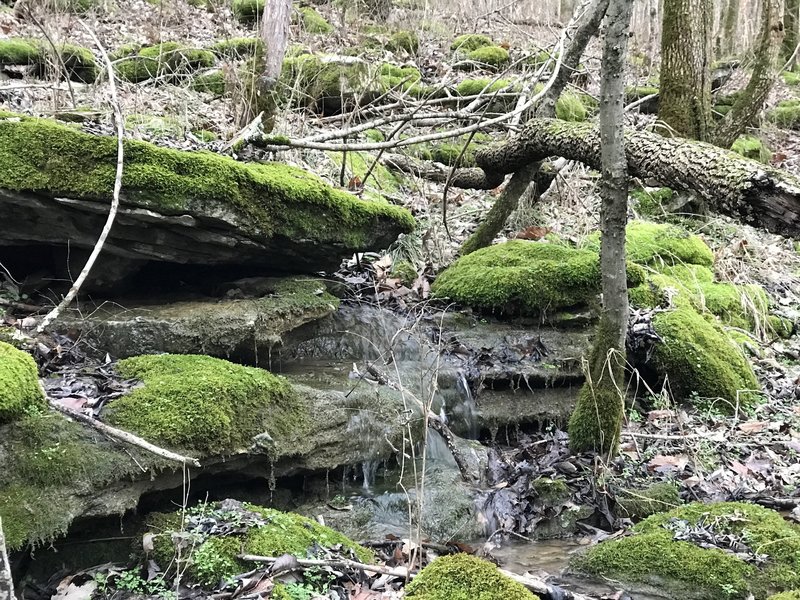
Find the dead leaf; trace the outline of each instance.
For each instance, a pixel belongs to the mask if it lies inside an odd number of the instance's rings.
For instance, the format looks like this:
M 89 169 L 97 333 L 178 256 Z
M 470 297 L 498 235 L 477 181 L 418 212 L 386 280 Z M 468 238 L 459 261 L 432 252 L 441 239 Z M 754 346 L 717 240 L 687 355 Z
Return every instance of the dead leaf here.
M 768 423 L 764 421 L 750 421 L 739 424 L 738 428 L 745 433 L 749 434 L 758 433 L 762 431 L 767 427 Z
M 657 455 L 650 460 L 648 464 L 648 468 L 660 473 L 679 472 L 678 473 L 682 472 L 689 463 L 689 459 L 687 455 L 683 454 L 682 454 L 672 456 L 666 455 Z

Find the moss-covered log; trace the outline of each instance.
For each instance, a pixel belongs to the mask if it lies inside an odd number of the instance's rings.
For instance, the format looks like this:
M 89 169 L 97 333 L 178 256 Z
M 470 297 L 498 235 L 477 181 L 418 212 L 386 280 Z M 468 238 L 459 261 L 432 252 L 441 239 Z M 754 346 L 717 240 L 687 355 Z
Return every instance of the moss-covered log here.
M 791 237 L 800 238 L 800 179 L 784 171 L 772 168 L 712 145 L 675 138 L 665 138 L 651 132 L 626 130 L 626 152 L 629 172 L 633 177 L 652 178 L 671 188 L 692 191 L 708 202 L 712 210 L 735 217 L 748 224 Z M 476 153 L 476 161 L 484 176 L 476 176 L 475 169 L 465 170 L 463 177 L 457 172 L 453 185 L 489 189 L 497 186 L 506 174 L 514 172 L 530 162 L 556 155 L 600 168 L 600 140 L 597 128 L 591 124 L 568 122 L 555 119 L 535 119 L 528 122 L 519 134 L 504 144 L 482 149 Z

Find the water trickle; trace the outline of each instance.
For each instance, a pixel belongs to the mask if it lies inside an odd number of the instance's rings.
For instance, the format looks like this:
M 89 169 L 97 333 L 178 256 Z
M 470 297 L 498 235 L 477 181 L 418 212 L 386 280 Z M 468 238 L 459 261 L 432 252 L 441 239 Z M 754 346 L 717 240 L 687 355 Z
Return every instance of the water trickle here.
M 479 434 L 478 417 L 478 408 L 470 386 L 464 372 L 459 370 L 457 374 L 456 387 L 459 393 L 461 399 L 461 403 L 456 409 L 464 423 L 464 437 L 471 439 L 477 439 Z
M 375 460 L 363 461 L 361 465 L 363 476 L 363 482 L 362 487 L 366 490 L 370 490 L 374 486 L 380 461 Z

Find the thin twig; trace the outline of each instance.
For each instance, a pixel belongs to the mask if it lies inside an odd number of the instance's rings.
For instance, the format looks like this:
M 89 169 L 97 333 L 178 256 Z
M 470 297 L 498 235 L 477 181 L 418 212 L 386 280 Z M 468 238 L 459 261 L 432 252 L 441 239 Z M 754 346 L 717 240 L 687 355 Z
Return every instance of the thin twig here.
M 111 205 L 107 219 L 102 231 L 86 263 L 78 277 L 62 301 L 46 315 L 37 327 L 37 332 L 41 333 L 72 301 L 77 295 L 83 283 L 88 276 L 96 260 L 100 253 L 114 223 L 119 206 L 124 163 L 124 120 L 117 96 L 115 76 L 112 63 L 104 47 L 95 34 L 84 22 L 80 20 L 81 24 L 91 37 L 97 46 L 106 66 L 108 76 L 111 99 L 114 111 L 114 119 L 116 123 L 118 144 L 116 172 Z

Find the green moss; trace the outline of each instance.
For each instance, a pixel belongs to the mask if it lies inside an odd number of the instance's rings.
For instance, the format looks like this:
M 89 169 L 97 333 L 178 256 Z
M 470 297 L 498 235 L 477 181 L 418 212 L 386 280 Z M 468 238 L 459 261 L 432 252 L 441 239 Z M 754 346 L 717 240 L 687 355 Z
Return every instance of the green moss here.
M 560 479 L 552 479 L 548 477 L 539 477 L 531 482 L 530 486 L 536 497 L 538 503 L 551 506 L 565 502 L 570 499 L 570 490 L 565 481 Z
M 767 113 L 767 119 L 771 122 L 782 128 L 793 129 L 800 129 L 800 99 L 793 99 L 779 102 L 777 107 Z
M 723 410 L 733 411 L 738 405 L 751 406 L 758 398 L 757 392 L 760 388 L 751 367 L 736 344 L 716 325 L 705 319 L 691 307 L 682 307 L 674 310 L 657 313 L 653 320 L 654 328 L 663 341 L 657 345 L 653 358 L 658 372 L 669 376 L 669 387 L 676 397 L 685 399 L 695 394 L 702 398 L 721 398 L 727 402 L 717 407 Z
M 0 487 L 0 515 L 8 548 L 12 550 L 19 549 L 27 542 L 35 543 L 44 541 L 65 533 L 72 519 L 75 503 L 68 498 L 48 496 L 44 494 L 42 489 L 22 483 Z
M 800 590 L 792 590 L 794 591 L 783 592 L 771 596 L 766 600 L 800 600 Z
M 768 165 L 773 155 L 763 142 L 757 137 L 749 135 L 742 135 L 736 140 L 731 148 L 732 151 L 745 157 Z
M 157 136 L 175 136 L 182 137 L 186 129 L 181 122 L 173 117 L 165 116 L 138 114 L 131 114 L 125 117 L 125 125 L 126 129 Z
M 338 240 L 347 247 L 360 247 L 374 235 L 370 230 L 390 223 L 409 233 L 414 228 L 414 220 L 407 211 L 384 203 L 362 201 L 345 192 L 334 190 L 312 174 L 280 164 L 244 164 L 210 153 L 185 152 L 160 148 L 143 142 L 126 141 L 123 191 L 127 204 L 171 214 L 217 206 L 221 210 L 240 210 L 242 230 L 261 239 L 278 235 L 293 239 Z M 89 135 L 50 121 L 18 117 L 0 119 L 0 186 L 10 189 L 105 201 L 110 201 L 115 175 L 117 149 L 115 138 Z
M 393 172 L 380 163 L 375 164 L 369 179 L 364 181 L 367 172 L 375 161 L 375 157 L 366 152 L 348 152 L 346 156 L 347 163 L 346 168 L 347 172 L 350 177 L 357 177 L 364 183 L 365 187 L 375 189 L 383 193 L 394 193 L 398 191 L 400 187 L 400 182 Z M 342 154 L 338 153 L 330 153 L 329 155 L 337 165 L 341 165 L 342 161 Z
M 215 141 L 219 138 L 218 134 L 212 131 L 202 129 L 204 130 L 195 130 L 191 133 L 203 142 L 208 143 Z
M 800 528 L 785 521 L 777 512 L 754 505 L 739 503 L 721 503 L 709 504 L 695 503 L 652 516 L 634 527 L 634 536 L 598 544 L 573 562 L 575 567 L 587 573 L 632 582 L 650 583 L 681 597 L 681 589 L 688 595 L 716 600 L 745 597 L 751 592 L 760 600 L 778 589 L 796 588 L 800 580 Z M 683 523 L 690 529 L 699 525 L 711 529 L 720 540 L 730 536 L 743 541 L 754 553 L 766 557 L 766 562 L 757 567 L 745 562 L 733 554 L 716 549 L 705 549 L 685 541 L 674 541 L 672 532 L 665 526 Z
M 234 534 L 225 536 L 209 535 L 202 530 L 194 530 L 190 527 L 181 527 L 181 513 L 155 515 L 149 519 L 150 529 L 155 535 L 154 555 L 159 565 L 165 570 L 174 564 L 175 548 L 173 544 L 172 533 L 182 531 L 182 540 L 191 535 L 195 542 L 187 555 L 186 548 L 182 553 L 188 560 L 190 578 L 199 584 L 210 587 L 232 576 L 245 572 L 248 568 L 245 562 L 236 557 L 240 554 L 250 554 L 266 556 L 277 556 L 289 554 L 302 558 L 315 558 L 321 553 L 335 549 L 345 554 L 350 553 L 355 560 L 367 563 L 373 562 L 375 558 L 371 551 L 357 544 L 342 534 L 303 516 L 245 503 L 242 507 L 243 514 L 231 514 L 217 503 L 201 506 L 201 514 L 224 520 L 237 519 L 244 525 Z
M 586 121 L 588 114 L 586 107 L 578 94 L 570 92 L 565 92 L 560 95 L 556 103 L 556 114 L 557 118 L 568 121 L 579 122 Z
M 151 355 L 130 358 L 119 362 L 117 368 L 124 377 L 142 380 L 145 385 L 116 400 L 107 407 L 105 417 L 108 422 L 159 444 L 204 455 L 213 454 L 233 454 L 250 448 L 254 436 L 267 431 L 278 446 L 305 433 L 307 426 L 307 407 L 285 380 L 261 369 L 241 366 L 223 360 L 201 355 Z
M 372 142 L 378 142 L 385 141 L 385 136 L 383 132 L 378 129 L 369 129 L 364 132 L 366 139 Z
M 433 292 L 436 297 L 447 298 L 469 306 L 503 312 L 528 314 L 591 302 L 599 292 L 600 278 L 598 254 L 594 252 L 569 248 L 561 245 L 514 240 L 505 243 L 481 249 L 462 257 L 438 277 L 433 286 Z M 629 266 L 629 279 L 639 282 L 643 280 L 642 272 Z
M 510 86 L 512 81 L 506 79 L 502 79 L 495 81 L 488 78 L 474 78 L 461 81 L 455 88 L 456 93 L 461 96 L 473 96 L 481 93 L 488 94 L 492 94 Z
M 780 74 L 786 84 L 793 87 L 799 85 L 800 85 L 800 74 L 790 71 L 784 71 Z
M 795 328 L 794 323 L 791 319 L 780 317 L 776 315 L 769 315 L 767 319 L 769 330 L 775 335 L 781 338 L 790 338 L 795 332 Z
M 659 88 L 652 86 L 631 86 L 625 88 L 625 100 L 626 104 L 640 99 L 649 96 L 659 93 Z
M 660 188 L 638 188 L 634 189 L 629 193 L 637 212 L 644 216 L 655 216 L 665 214 L 665 204 L 672 200 L 674 194 L 673 189 L 666 187 Z
M 209 68 L 215 64 L 215 56 L 212 51 L 188 47 L 176 42 L 165 42 L 153 46 L 145 47 L 133 52 L 131 47 L 122 48 L 115 55 L 115 69 L 117 76 L 124 80 L 135 83 L 155 78 L 168 81 L 180 81 L 181 77 L 203 68 Z
M 406 588 L 406 597 L 410 600 L 499 600 L 534 600 L 538 598 L 521 585 L 500 573 L 495 565 L 483 559 L 465 554 L 456 554 L 438 558 L 428 565 Z
M 401 261 L 396 264 L 393 264 L 391 274 L 392 276 L 398 278 L 405 285 L 410 287 L 418 277 L 417 270 L 409 261 Z
M 482 47 L 493 46 L 494 44 L 492 40 L 487 36 L 479 34 L 465 34 L 457 37 L 452 43 L 450 49 L 453 51 L 459 51 L 467 53 Z
M 23 38 L 11 38 L 0 41 L 0 64 L 19 65 L 31 65 L 35 67 L 34 71 L 39 76 L 43 76 L 51 54 L 52 50 L 49 44 L 43 41 Z M 57 48 L 64 68 L 71 79 L 86 83 L 95 82 L 99 72 L 93 53 L 87 48 L 69 44 L 59 44 Z
M 373 79 L 368 65 L 362 62 L 341 64 L 324 56 L 308 54 L 303 54 L 284 59 L 281 76 L 281 81 L 285 88 L 299 91 L 300 100 L 307 105 L 312 105 L 321 100 L 327 98 L 339 100 L 343 96 L 352 95 L 356 92 L 363 92 L 367 84 Z
M 469 52 L 468 57 L 471 61 L 477 62 L 494 69 L 500 68 L 508 63 L 510 59 L 509 53 L 506 49 L 499 46 L 483 46 Z
M 693 235 L 675 225 L 660 224 L 642 221 L 633 221 L 626 228 L 626 251 L 629 260 L 643 265 L 669 265 L 679 263 L 685 263 L 709 266 L 713 265 L 713 254 L 711 250 L 699 236 Z M 586 248 L 599 250 L 600 244 L 600 237 L 598 233 L 589 237 L 584 244 Z
M 382 91 L 397 90 L 409 90 L 421 80 L 421 75 L 419 69 L 410 66 L 404 67 L 400 67 L 387 63 L 383 63 L 379 69 L 380 87 Z
M 213 70 L 213 71 L 201 73 L 194 76 L 192 80 L 192 87 L 195 91 L 210 93 L 216 96 L 224 96 L 226 89 L 226 79 L 223 70 Z
M 656 513 L 663 512 L 674 508 L 682 503 L 677 485 L 673 482 L 657 482 L 644 489 L 622 489 L 616 496 L 616 505 L 620 516 L 630 518 L 639 519 L 647 517 Z
M 218 41 L 208 49 L 219 56 L 231 59 L 241 59 L 257 55 L 262 52 L 264 48 L 263 41 L 257 37 L 238 37 Z
M 416 33 L 412 31 L 406 31 L 404 30 L 395 32 L 391 35 L 386 46 L 390 51 L 395 52 L 403 51 L 411 55 L 416 55 L 419 49 L 419 39 Z
M 245 23 L 251 23 L 259 19 L 263 13 L 266 2 L 266 0 L 232 0 L 231 8 L 234 15 L 237 19 Z
M 318 34 L 329 34 L 333 32 L 334 28 L 325 18 L 321 16 L 317 10 L 312 7 L 301 7 L 298 12 L 301 24 L 307 33 Z
M 0 424 L 6 423 L 32 411 L 43 409 L 46 405 L 43 393 L 39 386 L 37 366 L 30 355 L 5 342 L 0 342 Z

